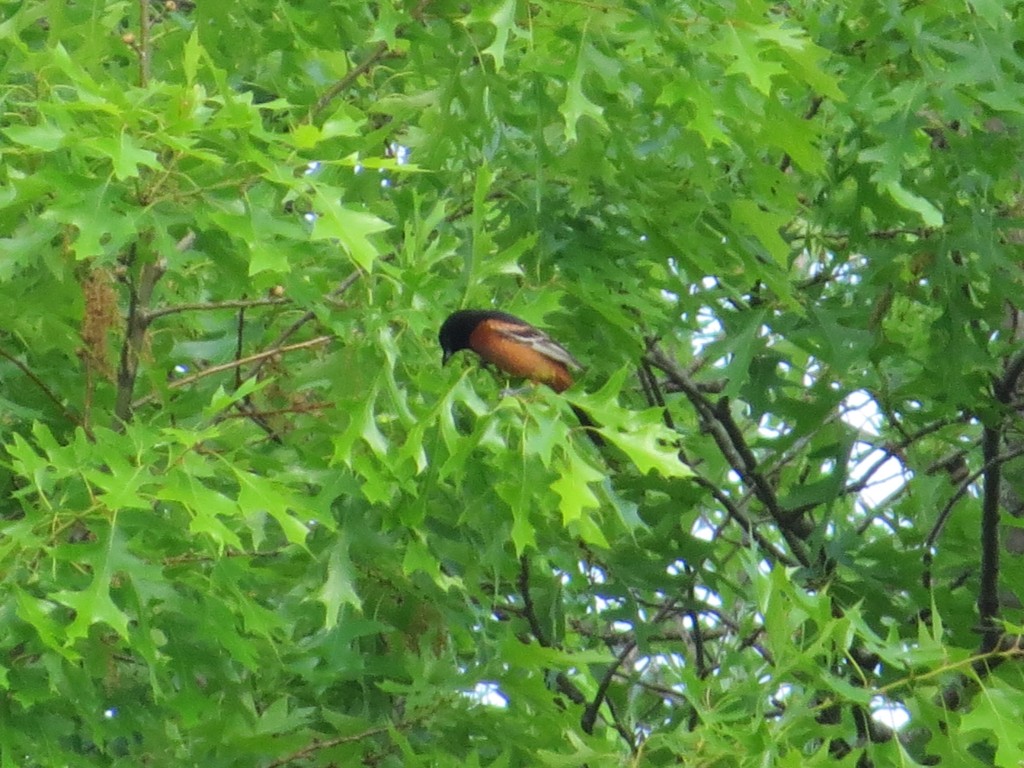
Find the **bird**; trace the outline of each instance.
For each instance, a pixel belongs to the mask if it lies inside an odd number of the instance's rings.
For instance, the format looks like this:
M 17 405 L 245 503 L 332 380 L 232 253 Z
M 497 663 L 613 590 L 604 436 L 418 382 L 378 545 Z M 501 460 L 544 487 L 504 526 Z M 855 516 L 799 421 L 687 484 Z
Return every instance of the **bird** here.
M 574 384 L 573 372 L 581 371 L 583 366 L 571 353 L 542 330 L 511 314 L 497 310 L 463 309 L 451 313 L 441 326 L 438 337 L 443 354 L 442 364 L 446 364 L 457 352 L 468 349 L 507 374 L 546 385 L 559 394 Z M 592 440 L 599 446 L 605 444 L 595 429 L 596 425 L 586 412 L 576 406 L 571 406 Z

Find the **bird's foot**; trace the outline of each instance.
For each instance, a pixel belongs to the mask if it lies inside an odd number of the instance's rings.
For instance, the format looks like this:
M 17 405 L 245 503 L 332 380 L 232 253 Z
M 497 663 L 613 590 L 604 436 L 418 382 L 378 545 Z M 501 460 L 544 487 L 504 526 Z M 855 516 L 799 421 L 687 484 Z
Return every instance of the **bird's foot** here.
M 526 387 L 512 388 L 505 387 L 500 392 L 501 397 L 515 397 L 527 394 L 533 390 L 527 386 Z

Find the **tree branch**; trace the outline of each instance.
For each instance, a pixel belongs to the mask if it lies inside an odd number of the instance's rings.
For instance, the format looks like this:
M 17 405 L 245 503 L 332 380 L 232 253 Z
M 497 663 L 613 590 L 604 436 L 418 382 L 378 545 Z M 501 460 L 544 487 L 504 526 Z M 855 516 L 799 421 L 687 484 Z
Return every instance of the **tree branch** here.
M 81 425 L 81 421 L 73 412 L 68 409 L 49 386 L 26 365 L 2 348 L 0 348 L 0 356 L 8 360 L 23 372 L 60 410 L 66 419 L 77 425 Z
M 279 306 L 292 304 L 291 300 L 286 298 L 261 298 L 263 299 L 240 300 L 231 300 L 216 302 L 201 302 L 182 304 L 150 310 L 144 314 L 147 323 L 159 318 L 174 314 L 193 311 L 211 311 L 225 309 L 234 309 L 267 306 Z
M 520 556 L 520 568 L 518 576 L 518 587 L 524 603 L 524 609 L 523 613 L 530 627 L 531 632 L 541 645 L 549 648 L 550 644 L 537 617 L 529 586 L 530 574 L 529 560 L 525 554 Z
M 546 638 L 536 613 L 529 586 L 530 574 L 529 560 L 525 554 L 520 557 L 520 567 L 518 577 L 518 587 L 524 603 L 524 608 L 522 614 L 526 619 L 532 633 L 542 647 L 553 647 L 550 639 Z M 586 704 L 586 697 L 564 672 L 558 672 L 555 677 L 558 690 L 579 706 Z M 612 724 L 633 751 L 635 746 L 631 733 L 618 719 L 613 713 Z M 587 734 L 592 733 L 593 721 L 588 729 L 586 724 L 581 724 Z M 584 719 L 587 715 L 589 708 L 584 713 Z
M 141 88 L 146 88 L 150 80 L 151 40 L 151 22 L 149 11 L 150 0 L 139 0 L 140 21 L 139 26 L 139 42 L 137 48 L 139 60 L 139 80 Z
M 1009 403 L 1017 386 L 1017 383 L 1024 371 L 1024 349 L 1020 349 L 1014 356 L 1012 356 L 1006 365 L 1003 375 L 995 384 L 995 393 L 998 400 L 1004 404 Z
M 926 565 L 930 563 L 931 557 L 930 552 L 934 547 L 956 503 L 966 494 L 973 483 L 988 472 L 992 467 L 1000 465 L 1024 455 L 1024 446 L 1004 455 L 995 457 L 991 462 L 986 462 L 980 469 L 964 478 L 958 485 L 956 492 L 945 504 L 936 519 L 924 543 Z
M 804 541 L 811 531 L 805 520 L 781 509 L 774 492 L 767 480 L 757 469 L 757 461 L 730 413 L 727 398 L 721 398 L 718 403 L 711 403 L 681 367 L 654 343 L 650 343 L 644 359 L 652 366 L 662 371 L 686 396 L 697 411 L 703 427 L 709 432 L 725 458 L 740 477 L 753 491 L 755 495 L 768 510 L 797 560 L 804 566 L 810 566 L 812 562 Z
M 147 324 L 146 317 L 146 308 L 151 299 L 154 287 L 164 272 L 164 263 L 162 259 L 144 264 L 141 268 L 138 281 L 129 285 L 130 296 L 125 335 L 121 350 L 117 379 L 117 388 L 114 412 L 115 424 L 119 427 L 129 422 L 132 416 L 132 398 L 138 370 L 140 354 L 144 347 Z M 135 246 L 133 244 L 132 251 L 134 257 Z
M 283 354 L 297 350 L 310 348 L 324 344 L 334 339 L 333 335 L 324 335 L 303 342 L 274 348 L 230 362 L 208 367 L 189 376 L 168 383 L 168 389 L 178 389 L 212 375 L 226 371 L 279 354 Z M 156 399 L 156 394 L 150 394 L 132 403 L 133 410 Z
M 333 340 L 334 335 L 323 335 L 306 341 L 284 346 L 275 347 L 246 357 L 237 359 L 227 363 L 212 366 L 187 377 L 169 383 L 169 388 L 174 389 L 193 383 L 198 380 L 214 374 L 235 369 L 241 366 L 268 358 L 275 355 L 318 346 Z
M 608 668 L 599 683 L 598 688 L 591 703 L 587 706 L 581 718 L 581 726 L 585 733 L 591 734 L 599 711 L 617 671 L 636 648 L 637 642 L 634 634 L 626 643 L 617 655 L 615 660 Z M 674 598 L 665 602 L 651 621 L 651 625 L 656 625 L 663 621 L 675 608 L 678 601 Z M 632 734 L 624 733 L 620 729 L 620 733 L 635 753 L 636 747 Z M 611 706 L 611 702 L 608 702 L 609 708 L 613 710 L 614 722 L 618 725 L 619 719 Z
M 285 342 L 308 322 L 316 317 L 315 311 L 307 311 L 281 333 L 273 343 L 268 353 L 258 358 L 257 363 L 244 379 L 256 378 L 268 360 L 273 356 L 273 352 L 283 350 Z M 349 275 L 329 294 L 329 298 L 337 298 L 342 295 L 364 275 L 362 271 L 356 270 Z M 389 255 L 381 260 L 391 260 Z
M 779 549 L 764 537 L 746 514 L 724 492 L 703 476 L 695 472 L 691 479 L 699 486 L 706 489 L 725 510 L 729 518 L 739 525 L 742 530 L 756 541 L 759 547 L 768 557 L 791 567 L 795 567 L 799 563 Z
M 267 768 L 278 768 L 310 757 L 319 751 L 332 748 L 342 744 L 358 742 L 376 736 L 389 733 L 391 726 L 378 726 L 355 734 L 320 740 L 315 740 L 305 747 L 289 755 L 283 757 L 268 764 Z
M 350 71 L 321 95 L 315 104 L 308 119 L 314 118 L 322 111 L 338 96 L 345 91 L 362 75 L 369 71 L 372 66 L 389 55 L 389 48 L 386 41 L 380 41 L 360 64 Z M 420 23 L 424 12 L 431 0 L 421 0 L 411 13 L 412 18 Z
M 997 648 L 1001 630 L 996 620 L 999 613 L 999 601 L 998 590 L 1000 561 L 999 536 L 999 508 L 1002 471 L 1001 463 L 997 461 L 1002 429 L 995 427 L 985 427 L 983 434 L 983 455 L 987 469 L 984 474 L 984 489 L 982 503 L 980 573 L 980 581 L 978 601 L 982 635 L 982 652 L 986 653 Z
M 381 40 L 367 57 L 359 65 L 352 69 L 343 77 L 330 87 L 319 97 L 312 110 L 311 117 L 315 117 L 324 109 L 339 95 L 350 87 L 360 76 L 364 74 L 376 63 L 382 59 L 388 54 L 389 48 L 387 42 Z

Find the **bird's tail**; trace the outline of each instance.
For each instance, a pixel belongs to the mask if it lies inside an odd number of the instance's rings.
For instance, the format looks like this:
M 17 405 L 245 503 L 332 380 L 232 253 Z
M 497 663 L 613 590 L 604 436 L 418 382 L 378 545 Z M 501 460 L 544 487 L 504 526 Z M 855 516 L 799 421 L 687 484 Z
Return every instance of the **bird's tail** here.
M 596 446 L 600 448 L 605 446 L 606 442 L 597 430 L 599 426 L 589 415 L 585 410 L 573 404 L 569 404 L 584 429 L 587 435 L 594 444 Z

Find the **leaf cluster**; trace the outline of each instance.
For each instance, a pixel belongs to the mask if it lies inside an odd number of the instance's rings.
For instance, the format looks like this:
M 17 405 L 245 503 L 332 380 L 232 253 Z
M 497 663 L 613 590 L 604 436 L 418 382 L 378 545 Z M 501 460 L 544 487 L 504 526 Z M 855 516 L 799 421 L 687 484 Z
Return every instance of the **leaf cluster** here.
M 0 612 L 0 761 L 4 765 L 369 765 L 1018 766 L 1023 759 L 1022 405 L 1021 130 L 1020 4 L 722 3 L 407 0 L 249 3 L 0 1 Z M 502 308 L 550 331 L 588 366 L 564 397 L 538 388 L 518 393 L 466 355 L 442 369 L 435 333 L 449 312 L 464 306 Z M 590 413 L 607 444 L 593 445 L 572 410 Z

